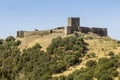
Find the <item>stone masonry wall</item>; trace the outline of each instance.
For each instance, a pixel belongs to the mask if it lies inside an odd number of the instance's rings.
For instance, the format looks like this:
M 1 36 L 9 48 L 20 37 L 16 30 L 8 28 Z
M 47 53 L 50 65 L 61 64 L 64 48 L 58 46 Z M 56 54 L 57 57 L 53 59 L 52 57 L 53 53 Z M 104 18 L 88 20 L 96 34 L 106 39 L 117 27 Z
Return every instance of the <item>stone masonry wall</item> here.
M 91 32 L 97 34 L 101 36 L 107 36 L 107 28 L 99 28 L 93 27 L 95 28 L 84 27 L 80 27 L 80 32 L 85 33 Z

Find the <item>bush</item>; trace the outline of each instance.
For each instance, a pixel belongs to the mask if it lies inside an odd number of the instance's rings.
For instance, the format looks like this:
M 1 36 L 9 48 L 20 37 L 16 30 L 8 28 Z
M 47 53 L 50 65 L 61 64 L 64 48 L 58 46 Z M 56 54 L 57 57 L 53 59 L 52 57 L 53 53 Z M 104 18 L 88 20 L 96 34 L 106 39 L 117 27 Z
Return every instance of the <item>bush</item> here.
M 100 64 L 110 61 L 107 59 L 109 58 L 103 57 L 99 59 L 98 62 Z
M 32 47 L 35 49 L 41 49 L 43 47 L 38 43 L 37 43 Z
M 77 32 L 74 32 L 74 35 L 78 37 L 79 36 Z
M 38 79 L 40 80 L 49 80 L 51 77 L 51 75 L 49 74 L 45 74 Z M 37 80 L 37 79 L 36 78 L 36 80 Z
M 96 54 L 92 52 L 93 53 L 87 54 L 87 58 L 95 58 L 96 56 Z
M 97 79 L 100 80 L 113 80 L 113 78 L 109 75 L 103 74 L 105 75 L 103 75 L 99 78 Z
M 12 36 L 10 36 L 6 38 L 6 42 L 15 41 L 15 38 Z
M 4 43 L 2 42 L 5 40 L 1 39 L 0 40 L 0 45 Z
M 73 53 L 77 59 L 78 58 L 83 57 L 83 53 L 80 53 L 80 51 L 74 51 L 74 53 Z
M 79 58 L 83 56 L 84 53 L 81 53 L 80 50 L 84 51 L 84 48 L 82 47 L 85 47 L 83 39 L 76 37 L 70 37 L 64 38 L 58 37 L 54 39 L 53 40 L 51 44 L 49 45 L 47 49 L 48 49 L 47 52 L 42 51 L 41 48 L 40 44 L 35 44 L 33 47 L 24 49 L 21 53 L 18 47 L 19 46 L 21 42 L 19 41 L 15 41 L 15 38 L 11 36 L 10 36 L 6 38 L 6 39 L 2 45 L 0 45 L 0 67 L 3 67 L 1 68 L 0 69 L 0 80 L 18 80 L 21 78 L 21 80 L 26 79 L 24 80 L 63 80 L 70 79 L 74 78 L 69 76 L 69 78 L 63 77 L 58 78 L 60 79 L 54 78 L 52 79 L 52 74 L 59 73 L 64 71 L 72 65 L 76 65 L 74 64 L 79 63 L 83 60 L 79 59 Z M 78 48 L 77 50 L 73 50 L 73 46 L 75 45 L 79 47 L 76 48 Z M 67 45 L 67 50 L 65 50 L 65 48 Z M 22 76 L 22 79 L 21 77 L 19 76 Z M 85 70 L 86 71 L 89 69 Z M 88 79 L 88 74 L 87 77 Z M 86 75 L 85 78 L 86 80 Z M 83 77 L 84 79 L 84 76 Z
M 120 44 L 120 41 L 117 41 L 118 44 Z
M 111 50 L 108 54 L 110 56 L 114 56 L 114 54 Z
M 90 60 L 86 62 L 86 66 L 89 67 L 93 67 L 97 65 L 97 62 L 93 60 Z
M 21 43 L 20 39 L 19 41 L 18 39 L 15 43 L 15 46 L 19 46 Z
M 119 73 L 117 70 L 112 70 L 111 73 L 112 76 L 117 77 Z
M 66 80 L 73 80 L 73 76 L 71 74 L 67 76 Z

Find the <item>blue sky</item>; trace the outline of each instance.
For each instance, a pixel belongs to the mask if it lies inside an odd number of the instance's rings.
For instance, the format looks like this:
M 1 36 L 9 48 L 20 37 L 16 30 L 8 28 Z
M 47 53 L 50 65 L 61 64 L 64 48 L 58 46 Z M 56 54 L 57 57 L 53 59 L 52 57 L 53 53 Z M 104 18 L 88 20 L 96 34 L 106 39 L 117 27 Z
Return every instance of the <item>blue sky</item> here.
M 17 30 L 28 30 L 40 29 L 38 30 L 49 29 L 54 28 L 58 26 L 66 26 L 67 24 L 67 18 L 70 17 L 80 17 L 81 19 L 81 26 L 100 27 L 104 27 L 108 28 L 108 32 L 110 37 L 120 40 L 120 0 L 0 0 L 0 38 L 5 38 L 10 35 L 11 35 L 15 36 Z

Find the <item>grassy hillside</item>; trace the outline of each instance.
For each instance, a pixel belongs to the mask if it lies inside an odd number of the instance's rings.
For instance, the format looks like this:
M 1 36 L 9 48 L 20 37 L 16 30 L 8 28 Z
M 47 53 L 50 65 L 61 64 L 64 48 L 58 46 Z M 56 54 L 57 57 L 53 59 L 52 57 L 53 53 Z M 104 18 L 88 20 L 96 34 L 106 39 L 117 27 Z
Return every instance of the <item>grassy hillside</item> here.
M 11 36 L 4 40 L 0 40 L 0 79 L 3 80 L 119 80 L 120 78 L 119 73 L 120 75 L 120 41 L 118 41 L 114 40 L 109 37 L 101 37 L 95 34 L 89 33 L 90 34 L 76 33 L 76 32 L 73 34 L 68 36 L 64 36 L 63 37 L 64 33 L 54 33 L 47 35 L 42 36 L 40 35 L 34 35 L 26 36 L 23 38 L 15 40 L 13 36 L 12 38 Z
M 60 77 L 61 79 L 61 75 L 64 79 L 65 78 L 64 76 L 69 76 L 69 77 L 67 77 L 66 80 L 67 80 L 67 78 L 71 77 L 70 76 L 72 77 L 74 77 L 71 80 L 96 80 L 95 76 L 93 74 L 91 79 L 91 76 L 89 76 L 85 78 L 86 75 L 89 74 L 87 75 L 92 74 L 86 71 L 85 70 L 84 74 L 80 73 L 76 74 L 77 70 L 78 72 L 85 69 L 87 69 L 88 71 L 89 67 L 86 67 L 86 63 L 92 60 L 95 61 L 96 61 L 97 67 L 96 65 L 96 67 L 91 67 L 93 68 L 89 70 L 93 71 L 91 70 L 99 67 L 100 67 L 100 66 L 97 62 L 99 62 L 100 59 L 105 58 L 110 59 L 108 62 L 104 61 L 106 62 L 102 62 L 106 64 L 104 65 L 109 65 L 106 63 L 109 63 L 110 60 L 111 60 L 112 57 L 116 57 L 114 58 L 118 60 L 118 62 L 114 62 L 119 64 L 119 60 L 120 58 L 119 59 L 120 49 L 120 45 L 119 41 L 114 40 L 109 37 L 101 37 L 97 35 L 91 33 L 87 34 L 83 34 L 79 33 L 79 35 L 83 37 L 85 41 L 85 43 L 90 44 L 87 46 L 88 50 L 86 54 L 82 59 L 82 62 L 80 64 L 73 66 L 72 66 L 62 73 L 58 74 L 54 74 L 53 77 Z M 115 72 L 118 73 L 117 75 L 119 75 L 120 71 L 120 68 L 118 67 L 113 71 L 117 71 Z M 119 80 L 118 77 L 114 76 L 116 77 L 112 77 L 112 79 L 113 80 L 113 79 L 115 80 Z M 100 79 L 101 80 L 111 80 L 111 79 L 107 78 L 109 79 L 102 79 L 104 78 Z M 106 75 L 110 75 L 111 72 L 112 74 L 112 71 L 110 71 L 109 74 Z M 101 65 L 101 69 L 103 67 L 104 69 L 104 66 L 102 66 Z M 102 73 L 103 75 L 106 73 Z M 92 72 L 94 73 L 97 71 Z M 111 68 L 110 66 L 109 70 Z M 114 65 L 114 64 L 110 64 L 113 65 Z M 81 74 L 82 76 L 79 75 Z M 84 76 L 83 78 L 81 77 Z M 75 77 L 80 77 L 78 78 Z M 97 79 L 99 80 L 99 78 Z M 116 65 L 118 64 L 115 64 Z
M 58 29 L 60 30 L 56 30 L 55 29 L 56 33 L 54 33 L 46 35 L 35 34 L 31 33 L 30 35 L 30 33 L 25 35 L 25 37 L 23 38 L 18 38 L 16 39 L 21 40 L 22 43 L 21 44 L 19 47 L 21 50 L 21 51 L 25 48 L 31 47 L 35 45 L 37 43 L 38 43 L 42 46 L 42 50 L 46 51 L 46 49 L 50 44 L 53 38 L 55 38 L 59 36 L 64 37 L 65 37 L 64 33 L 64 29 Z

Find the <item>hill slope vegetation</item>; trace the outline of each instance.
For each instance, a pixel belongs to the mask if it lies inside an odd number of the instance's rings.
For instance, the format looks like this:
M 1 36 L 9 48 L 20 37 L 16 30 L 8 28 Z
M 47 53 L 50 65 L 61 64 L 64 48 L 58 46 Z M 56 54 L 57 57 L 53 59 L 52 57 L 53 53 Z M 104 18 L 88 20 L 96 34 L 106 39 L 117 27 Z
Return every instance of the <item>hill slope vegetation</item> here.
M 16 40 L 14 37 L 10 36 L 8 37 L 4 40 L 0 40 L 0 80 L 114 80 L 114 79 L 118 80 L 120 79 L 119 75 L 120 71 L 120 46 L 120 42 L 112 39 L 108 37 L 101 37 L 94 34 L 89 34 L 75 33 L 75 34 L 64 38 L 59 36 L 51 40 L 49 44 L 46 48 L 42 49 L 42 47 L 45 47 L 38 44 L 38 43 L 33 46 L 26 48 L 22 49 L 22 52 L 19 48 L 22 44 L 20 40 Z M 46 49 L 45 51 L 43 50 Z

